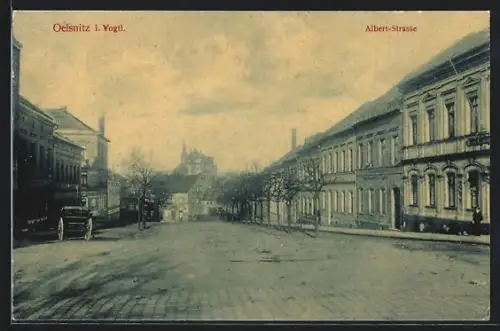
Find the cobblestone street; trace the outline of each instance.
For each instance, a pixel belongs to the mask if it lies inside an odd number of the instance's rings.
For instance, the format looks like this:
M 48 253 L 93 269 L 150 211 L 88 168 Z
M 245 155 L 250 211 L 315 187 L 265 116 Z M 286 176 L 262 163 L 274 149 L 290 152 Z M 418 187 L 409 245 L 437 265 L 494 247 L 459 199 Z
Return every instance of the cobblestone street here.
M 14 319 L 115 319 L 213 320 L 218 319 L 249 320 L 256 319 L 279 320 L 443 320 L 452 319 L 477 320 L 485 317 L 490 298 L 489 247 L 460 244 L 390 239 L 322 233 L 316 239 L 301 232 L 287 233 L 254 225 L 232 224 L 214 221 L 208 222 L 173 224 L 156 224 L 140 234 L 135 225 L 104 230 L 88 243 L 78 239 L 32 245 L 14 250 Z

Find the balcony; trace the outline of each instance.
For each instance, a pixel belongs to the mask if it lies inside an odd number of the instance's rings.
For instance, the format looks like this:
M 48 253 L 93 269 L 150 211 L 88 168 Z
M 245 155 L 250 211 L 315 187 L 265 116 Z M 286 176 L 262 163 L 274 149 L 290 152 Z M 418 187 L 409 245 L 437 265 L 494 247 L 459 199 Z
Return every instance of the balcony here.
M 404 147 L 403 150 L 403 160 L 407 160 L 456 154 L 471 152 L 486 151 L 490 151 L 489 133 L 479 133 L 481 134 L 464 136 L 454 138 L 450 138 L 445 140 L 435 141 L 417 145 Z

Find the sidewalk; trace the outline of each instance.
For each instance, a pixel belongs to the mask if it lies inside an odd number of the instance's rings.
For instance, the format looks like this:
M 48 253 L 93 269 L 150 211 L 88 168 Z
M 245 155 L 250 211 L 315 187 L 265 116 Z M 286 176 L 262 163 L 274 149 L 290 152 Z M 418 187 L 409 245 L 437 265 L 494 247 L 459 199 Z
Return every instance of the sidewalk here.
M 442 234 L 430 233 L 408 232 L 404 232 L 397 230 L 375 230 L 367 229 L 345 228 L 341 228 L 329 226 L 320 226 L 318 231 L 325 232 L 352 235 L 370 236 L 374 237 L 404 239 L 428 241 L 447 242 L 481 245 L 490 246 L 490 235 L 474 236 L 463 236 Z M 301 226 L 303 227 L 301 228 L 297 225 L 292 225 L 292 229 L 299 230 L 314 230 L 314 226 L 309 224 Z M 286 224 L 279 224 L 271 223 L 270 226 L 275 228 L 284 228 L 289 226 Z M 264 226 L 269 226 L 267 223 L 263 223 Z

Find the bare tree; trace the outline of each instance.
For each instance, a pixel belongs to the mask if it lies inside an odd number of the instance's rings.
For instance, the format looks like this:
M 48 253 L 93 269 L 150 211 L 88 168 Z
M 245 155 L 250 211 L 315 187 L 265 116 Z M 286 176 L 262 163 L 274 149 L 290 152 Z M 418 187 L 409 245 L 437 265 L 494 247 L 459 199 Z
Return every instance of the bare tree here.
M 145 201 L 149 190 L 151 186 L 151 181 L 153 173 L 151 166 L 151 157 L 146 155 L 139 147 L 134 147 L 125 162 L 127 171 L 126 176 L 131 186 L 133 195 L 138 201 L 138 226 L 140 230 L 145 227 L 144 207 Z
M 281 183 L 283 187 L 283 200 L 287 207 L 287 220 L 289 227 L 292 222 L 292 211 L 291 213 L 292 204 L 295 198 L 300 191 L 302 186 L 299 180 L 296 167 L 288 167 L 281 172 Z
M 266 201 L 266 209 L 267 207 L 266 215 L 268 223 L 269 225 L 271 222 L 271 215 L 270 208 L 274 195 L 274 188 L 276 184 L 276 177 L 271 174 L 270 174 L 265 177 L 263 185 L 263 194 L 264 198 Z
M 271 176 L 272 180 L 271 178 L 272 187 L 271 185 L 272 193 L 272 197 L 275 202 L 276 202 L 277 210 L 276 208 L 277 214 L 277 221 L 279 226 L 280 224 L 281 219 L 280 214 L 280 204 L 283 200 L 285 192 L 285 189 L 283 183 L 283 177 L 281 171 L 280 171 L 273 173 Z
M 303 167 L 304 175 L 302 179 L 302 187 L 304 191 L 312 192 L 314 201 L 315 208 L 314 212 L 315 218 L 314 227 L 316 233 L 318 230 L 321 217 L 319 205 L 320 195 L 323 189 L 327 183 L 325 175 L 321 170 L 321 161 L 319 157 L 315 156 L 307 159 L 301 162 Z

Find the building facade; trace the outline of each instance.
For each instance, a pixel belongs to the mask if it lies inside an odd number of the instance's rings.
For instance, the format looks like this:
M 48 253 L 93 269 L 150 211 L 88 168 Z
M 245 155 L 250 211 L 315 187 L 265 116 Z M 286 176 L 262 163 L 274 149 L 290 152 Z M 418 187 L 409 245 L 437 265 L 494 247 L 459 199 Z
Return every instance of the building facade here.
M 108 206 L 108 145 L 110 141 L 105 136 L 105 122 L 103 114 L 99 120 L 99 130 L 95 130 L 83 122 L 75 116 L 64 107 L 53 109 L 47 109 L 46 111 L 54 120 L 57 124 L 59 134 L 85 148 L 83 159 L 83 164 L 81 170 L 81 185 L 87 196 L 87 201 L 88 205 L 96 216 L 106 219 L 108 218 L 109 208 L 116 209 L 116 206 Z
M 490 140 L 490 53 L 489 30 L 467 37 L 452 48 L 461 48 L 428 69 L 418 72 L 403 85 L 404 93 L 404 144 L 403 153 L 404 173 L 404 221 L 409 229 L 434 229 L 444 226 L 454 226 L 464 227 L 471 222 L 473 209 L 477 207 L 481 208 L 485 223 L 490 223 Z
M 356 124 L 356 142 L 357 154 L 356 187 L 357 203 L 355 207 L 357 211 L 357 226 L 362 228 L 391 229 L 399 229 L 401 224 L 403 187 L 401 180 L 403 171 L 400 162 L 400 154 L 402 130 L 402 117 L 399 103 L 385 105 L 387 113 Z
M 14 174 L 14 188 L 25 185 L 48 185 L 52 178 L 55 158 L 53 134 L 56 124 L 51 117 L 46 114 L 39 108 L 20 95 L 19 102 L 14 108 L 13 118 L 14 144 L 13 152 L 14 156 L 14 162 L 13 166 Z

